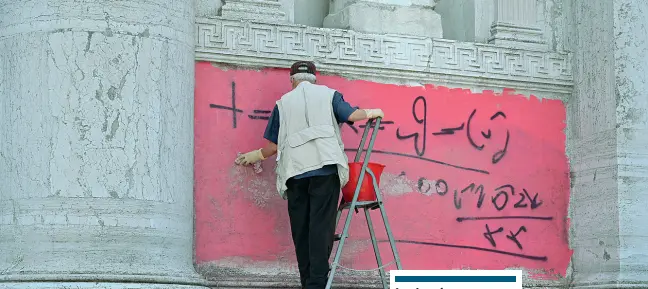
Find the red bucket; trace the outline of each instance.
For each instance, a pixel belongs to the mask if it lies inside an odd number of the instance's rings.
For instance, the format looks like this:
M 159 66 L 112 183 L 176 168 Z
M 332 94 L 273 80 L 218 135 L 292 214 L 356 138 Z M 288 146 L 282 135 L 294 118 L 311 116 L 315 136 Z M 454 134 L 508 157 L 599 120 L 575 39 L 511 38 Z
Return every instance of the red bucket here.
M 353 198 L 358 182 L 363 163 L 359 162 L 349 163 L 349 182 L 342 188 L 343 198 L 345 202 L 351 202 Z M 370 174 L 366 172 L 362 182 L 357 201 L 376 201 L 376 194 Z M 381 175 L 385 166 L 381 164 L 369 162 L 367 168 L 371 170 L 376 178 L 376 182 L 379 186 Z

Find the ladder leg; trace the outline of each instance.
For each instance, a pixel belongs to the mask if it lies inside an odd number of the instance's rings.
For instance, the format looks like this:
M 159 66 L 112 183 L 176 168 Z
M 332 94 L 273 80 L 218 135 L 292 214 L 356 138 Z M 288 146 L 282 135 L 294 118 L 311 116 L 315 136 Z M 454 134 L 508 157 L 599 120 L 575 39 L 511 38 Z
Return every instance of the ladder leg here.
M 383 220 L 388 238 L 393 254 L 396 265 L 398 270 L 402 270 L 400 259 L 397 251 L 394 238 L 391 231 L 382 199 L 382 195 L 378 185 L 376 181 L 376 177 L 371 170 L 367 170 L 372 180 L 373 185 L 376 192 L 376 197 L 379 204 L 380 213 Z
M 339 208 L 337 212 L 335 227 L 335 229 L 336 231 L 339 224 L 339 221 L 341 217 L 342 213 L 343 210 Z M 329 259 L 333 248 L 333 246 L 336 241 L 337 234 L 336 234 L 334 230 L 334 235 L 332 244 L 328 253 Z M 329 267 L 329 272 L 331 268 L 332 267 Z
M 395 241 L 393 236 L 391 230 L 389 223 L 387 219 L 386 212 L 384 208 L 384 205 L 381 204 L 379 208 L 380 208 L 381 215 L 383 220 L 388 238 L 393 254 L 396 264 L 398 270 L 402 270 L 402 268 L 399 255 L 397 251 Z
M 357 185 L 355 189 L 354 196 L 350 203 L 342 234 L 337 247 L 335 257 L 329 273 L 326 289 L 330 289 L 333 281 L 345 241 L 347 237 L 353 213 L 356 209 L 357 202 L 359 193 L 369 161 L 372 149 L 380 126 L 381 118 L 376 118 L 373 132 L 369 144 L 369 146 L 366 152 L 361 170 L 357 181 Z M 364 149 L 364 145 L 368 136 L 369 128 L 371 128 L 373 120 L 368 120 L 359 148 L 355 157 L 355 162 L 358 162 Z
M 368 120 L 359 145 L 354 160 L 354 162 L 359 162 L 362 154 L 365 149 L 364 149 L 367 138 L 369 131 L 372 126 L 374 121 L 372 120 Z M 376 127 L 374 127 L 374 132 L 376 129 Z
M 383 267 L 383 263 L 380 254 L 375 232 L 373 228 L 371 217 L 369 213 L 369 209 L 365 208 L 364 210 L 367 223 L 370 234 L 371 239 L 377 263 L 379 267 L 379 273 L 383 287 L 384 289 L 388 289 L 388 285 L 386 281 L 386 276 L 385 271 Z
M 341 217 L 342 213 L 343 210 L 339 208 L 337 214 L 336 219 L 336 223 L 335 228 L 337 229 L 338 224 L 339 226 L 339 221 Z
M 349 207 L 349 211 L 346 218 L 342 234 L 337 247 L 335 255 L 329 274 L 327 284 L 325 288 L 330 289 L 331 288 L 333 279 L 336 272 L 341 255 L 342 251 L 345 241 L 348 236 L 348 232 L 353 214 L 352 214 L 351 210 L 355 209 L 355 205 L 357 198 L 357 191 L 351 206 Z

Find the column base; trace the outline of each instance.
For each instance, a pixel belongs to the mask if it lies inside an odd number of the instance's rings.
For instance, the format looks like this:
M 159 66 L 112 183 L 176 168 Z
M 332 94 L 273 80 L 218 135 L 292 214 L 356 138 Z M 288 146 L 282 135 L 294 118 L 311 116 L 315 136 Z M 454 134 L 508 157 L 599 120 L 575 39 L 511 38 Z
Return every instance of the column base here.
M 643 278 L 644 274 L 642 271 L 634 271 L 630 273 L 625 272 L 603 272 L 592 274 L 581 273 L 577 271 L 573 273 L 573 280 L 569 288 L 586 289 L 601 289 L 624 288 L 648 288 L 648 279 Z
M 573 284 L 569 288 L 580 289 L 604 289 L 625 288 L 648 288 L 648 282 L 632 283 L 624 283 L 608 282 L 606 283 L 602 282 L 600 283 L 589 283 Z
M 428 37 L 435 38 L 442 38 L 443 35 L 440 15 L 433 10 L 432 7 L 422 6 L 406 6 L 382 4 L 365 1 L 358 1 L 343 8 L 337 12 L 329 14 L 324 20 L 324 27 L 331 28 L 346 29 L 365 33 L 386 34 L 396 34 Z
M 237 0 L 235 1 L 226 1 L 221 10 L 222 17 L 230 19 L 245 20 L 254 20 L 262 22 L 277 23 L 281 23 L 288 22 L 285 12 L 281 8 L 281 3 L 275 0 Z
M 209 287 L 189 285 L 167 284 L 141 283 L 114 283 L 92 282 L 39 282 L 35 283 L 27 282 L 18 282 L 16 283 L 0 283 L 0 289 L 205 289 Z
M 116 274 L 114 275 L 98 274 L 94 275 L 90 274 L 42 274 L 8 275 L 0 276 L 0 289 L 48 289 L 52 288 L 83 289 L 99 288 L 120 289 L 160 288 L 179 289 L 207 289 L 208 282 L 202 278 L 199 274 L 196 273 L 189 276 L 165 276 Z

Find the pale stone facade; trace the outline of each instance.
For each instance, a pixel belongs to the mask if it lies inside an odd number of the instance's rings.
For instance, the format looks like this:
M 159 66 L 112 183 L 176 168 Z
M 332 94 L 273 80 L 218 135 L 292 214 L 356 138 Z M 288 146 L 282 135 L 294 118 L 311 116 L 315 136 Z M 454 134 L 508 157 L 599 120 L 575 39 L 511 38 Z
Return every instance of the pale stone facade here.
M 647 44 L 648 2 L 641 0 L 377 0 L 348 1 L 304 0 L 236 0 L 156 1 L 82 2 L 67 0 L 0 1 L 0 168 L 0 288 L 159 288 L 187 288 L 235 286 L 267 286 L 278 280 L 240 279 L 218 284 L 219 272 L 196 272 L 192 265 L 193 91 L 194 60 L 255 67 L 286 67 L 295 60 L 314 60 L 321 72 L 387 83 L 437 83 L 452 87 L 499 90 L 511 86 L 520 92 L 564 100 L 568 105 L 567 147 L 572 173 L 570 245 L 574 251 L 570 273 L 564 281 L 530 281 L 528 285 L 585 288 L 648 288 L 648 147 Z M 128 101 L 121 95 L 136 95 L 138 101 Z
M 102 2 L 98 1 L 81 2 L 70 0 L 3 1 L 0 7 L 0 149 L 0 288 L 199 288 L 203 281 L 193 268 L 193 128 L 194 34 L 195 11 L 193 3 L 175 0 Z

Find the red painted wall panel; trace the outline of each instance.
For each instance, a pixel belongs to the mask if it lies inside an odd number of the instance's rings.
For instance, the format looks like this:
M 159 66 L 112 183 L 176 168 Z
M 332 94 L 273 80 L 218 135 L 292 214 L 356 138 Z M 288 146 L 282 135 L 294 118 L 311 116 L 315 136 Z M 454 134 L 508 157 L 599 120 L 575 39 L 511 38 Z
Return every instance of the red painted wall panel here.
M 386 114 L 371 161 L 386 165 L 381 184 L 388 214 L 405 269 L 448 269 L 469 268 L 492 269 L 523 267 L 550 278 L 564 276 L 572 253 L 568 245 L 569 168 L 565 152 L 565 108 L 562 102 L 518 95 L 509 90 L 502 95 L 491 92 L 472 92 L 468 89 L 451 89 L 439 86 L 411 87 L 350 80 L 333 76 L 319 76 L 318 81 L 340 91 L 351 104 L 367 108 L 382 108 Z M 236 154 L 261 147 L 265 141 L 262 137 L 267 118 L 276 100 L 290 89 L 288 71 L 282 69 L 250 70 L 224 70 L 207 63 L 197 63 L 195 101 L 195 159 L 196 247 L 197 261 L 201 263 L 237 257 L 249 261 L 246 266 L 255 267 L 254 262 L 269 261 L 290 264 L 295 263 L 285 201 L 275 192 L 274 157 L 264 162 L 262 173 L 257 175 L 252 169 L 233 165 Z M 342 262 L 345 267 L 367 269 L 376 267 L 363 214 L 357 214 L 352 225 L 351 237 Z M 364 122 L 342 128 L 347 150 L 357 148 Z M 380 243 L 384 259 L 390 261 L 388 243 Z M 381 239 L 387 240 L 380 224 L 377 228 Z M 379 214 L 374 211 L 375 223 L 380 223 Z M 354 153 L 348 152 L 351 160 Z

